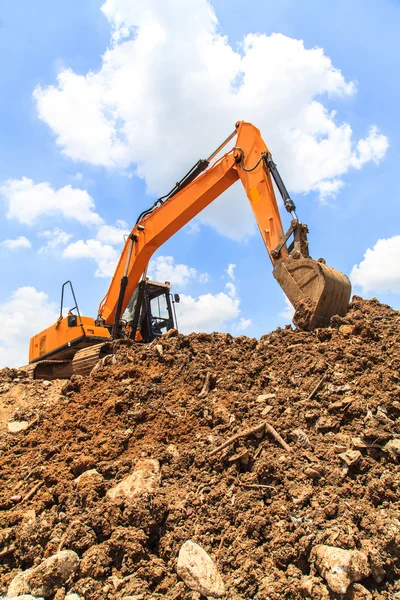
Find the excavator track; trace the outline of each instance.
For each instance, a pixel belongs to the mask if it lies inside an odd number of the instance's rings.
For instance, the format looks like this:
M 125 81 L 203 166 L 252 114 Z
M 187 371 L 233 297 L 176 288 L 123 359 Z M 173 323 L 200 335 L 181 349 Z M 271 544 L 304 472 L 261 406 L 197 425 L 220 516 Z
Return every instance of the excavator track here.
M 70 360 L 43 360 L 19 368 L 19 370 L 24 372 L 31 379 L 41 379 L 45 380 L 62 379 L 68 379 L 72 374 L 72 364 Z
M 114 353 L 113 344 L 112 342 L 104 342 L 78 351 L 74 356 L 72 360 L 72 370 L 73 374 L 84 375 L 82 376 L 89 375 L 93 368 L 97 363 L 100 360 L 106 356 Z
M 30 378 L 35 379 L 53 380 L 56 379 L 66 379 L 70 378 L 72 374 L 88 375 L 96 364 L 100 360 L 106 356 L 114 353 L 112 342 L 104 342 L 77 351 L 73 357 L 67 360 L 42 360 L 19 368 Z

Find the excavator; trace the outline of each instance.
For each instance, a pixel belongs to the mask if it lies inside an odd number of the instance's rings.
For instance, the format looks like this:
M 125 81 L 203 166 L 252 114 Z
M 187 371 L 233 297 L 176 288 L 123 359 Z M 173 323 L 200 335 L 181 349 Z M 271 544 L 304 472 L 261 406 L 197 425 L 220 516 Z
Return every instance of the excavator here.
M 156 250 L 238 180 L 242 183 L 273 266 L 273 274 L 295 309 L 294 324 L 301 329 L 310 330 L 328 325 L 333 315 L 345 316 L 349 303 L 351 290 L 350 281 L 344 274 L 328 266 L 323 259 L 314 260 L 310 257 L 307 238 L 308 228 L 297 218 L 295 205 L 286 188 L 271 154 L 258 129 L 249 122 L 238 121 L 231 135 L 205 160 L 199 160 L 192 168 L 169 192 L 140 214 L 126 241 L 107 293 L 99 305 L 97 318 L 81 316 L 71 282 L 66 282 L 62 288 L 60 316 L 56 323 L 30 338 L 29 364 L 35 378 L 69 377 L 73 373 L 88 374 L 98 360 L 113 351 L 113 341 L 127 337 L 138 343 L 149 343 L 176 325 L 172 308 L 179 299 L 178 295 L 172 296 L 170 283 L 152 282 L 146 276 L 149 260 Z M 290 227 L 284 231 L 273 185 L 273 181 L 291 218 Z M 64 290 L 69 285 L 76 305 L 63 317 Z M 236 136 L 235 145 L 221 156 L 222 150 Z

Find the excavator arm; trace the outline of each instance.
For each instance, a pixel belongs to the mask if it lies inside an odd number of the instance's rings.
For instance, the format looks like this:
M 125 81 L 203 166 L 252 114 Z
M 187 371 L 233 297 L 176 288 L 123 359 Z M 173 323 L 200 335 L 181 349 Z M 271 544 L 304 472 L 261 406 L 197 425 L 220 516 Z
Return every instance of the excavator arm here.
M 234 133 L 205 161 L 199 161 L 185 179 L 176 186 L 169 195 L 140 216 L 126 242 L 108 291 L 99 308 L 100 322 L 113 327 L 112 337 L 118 337 L 118 330 L 121 317 L 153 254 L 158 248 L 232 185 L 240 179 L 250 203 L 262 237 L 274 267 L 274 275 L 296 310 L 295 323 L 306 329 L 326 325 L 333 314 L 345 315 L 350 297 L 350 283 L 346 276 L 308 257 L 307 227 L 299 222 L 295 214 L 295 206 L 288 193 L 276 168 L 269 150 L 256 127 L 246 122 L 238 122 Z M 272 183 L 271 174 L 281 194 L 285 207 L 292 215 L 292 222 L 288 232 L 284 232 Z M 210 166 L 211 159 L 236 135 L 236 145 Z M 292 245 L 288 247 L 288 239 L 294 237 Z
M 146 282 L 143 278 L 152 255 L 158 248 L 232 185 L 240 179 L 248 198 L 261 234 L 273 265 L 273 274 L 296 310 L 293 322 L 301 328 L 310 330 L 316 327 L 327 325 L 334 314 L 345 315 L 351 293 L 350 283 L 345 275 L 328 267 L 322 259 L 316 261 L 309 257 L 306 226 L 298 221 L 295 211 L 295 206 L 285 187 L 270 153 L 257 128 L 247 122 L 237 122 L 234 133 L 206 160 L 200 160 L 170 192 L 141 214 L 127 239 L 106 296 L 100 304 L 97 319 L 81 316 L 75 300 L 77 315 L 62 316 L 62 302 L 59 318 L 55 324 L 31 338 L 29 356 L 30 363 L 36 363 L 35 374 L 42 368 L 44 377 L 51 369 L 54 375 L 69 368 L 72 360 L 72 371 L 80 373 L 89 372 L 95 361 L 112 349 L 109 343 L 104 343 L 124 336 L 122 317 L 131 300 L 135 291 L 138 297 L 136 306 L 140 308 L 139 296 Z M 288 231 L 284 232 L 274 191 L 272 178 L 281 194 L 285 208 L 293 217 Z M 137 332 L 139 313 L 136 309 L 134 319 L 129 324 L 129 334 L 134 340 Z M 222 148 L 236 136 L 236 142 L 233 148 L 219 158 Z

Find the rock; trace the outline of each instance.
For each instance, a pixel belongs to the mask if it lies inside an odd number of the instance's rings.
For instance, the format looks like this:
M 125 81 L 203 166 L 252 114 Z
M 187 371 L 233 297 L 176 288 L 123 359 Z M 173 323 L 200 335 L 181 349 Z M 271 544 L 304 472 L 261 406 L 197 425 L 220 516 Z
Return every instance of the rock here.
M 161 477 L 160 472 L 160 466 L 158 460 L 154 459 L 144 459 L 138 461 L 135 470 L 107 492 L 107 496 L 109 500 L 114 501 L 121 499 L 131 500 L 136 497 L 145 494 L 154 494 L 157 490 L 159 486 Z
M 163 355 L 163 346 L 161 344 L 157 344 L 156 346 L 155 344 L 155 348 L 160 357 L 164 356 Z
M 84 600 L 83 596 L 79 596 L 81 595 L 74 593 L 70 593 L 66 595 L 64 600 Z
M 350 584 L 362 580 L 370 575 L 370 568 L 367 556 L 363 552 L 355 550 L 346 550 L 330 546 L 322 545 L 315 546 L 311 553 L 310 560 L 314 562 L 320 574 L 326 581 L 330 589 L 334 592 L 340 594 L 345 594 Z
M 177 337 L 179 334 L 178 329 L 174 328 L 172 328 L 162 335 L 162 336 L 164 339 L 168 339 L 173 337 Z
M 344 324 L 339 327 L 339 332 L 343 335 L 350 335 L 354 334 L 355 328 L 355 326 L 353 325 Z
M 44 600 L 44 598 L 30 595 L 31 594 L 22 594 L 24 595 L 9 597 L 7 595 L 7 600 Z
M 184 543 L 179 552 L 177 566 L 177 572 L 179 576 L 190 589 L 198 592 L 205 597 L 219 598 L 225 596 L 225 589 L 223 581 L 216 566 L 208 554 L 197 544 L 190 540 Z
M 69 549 L 58 553 L 46 559 L 38 566 L 19 573 L 11 582 L 8 591 L 7 597 L 17 596 L 23 594 L 32 594 L 38 596 L 49 596 L 55 593 L 60 586 L 62 586 L 79 567 L 79 558 L 77 554 Z
M 310 442 L 308 437 L 306 433 L 302 430 L 298 428 L 298 429 L 293 430 L 291 433 L 293 437 L 302 447 L 306 448 L 310 446 Z
M 398 462 L 400 457 L 400 439 L 391 439 L 384 447 L 384 451 L 386 451 L 394 462 Z
M 166 453 L 172 458 L 176 460 L 179 459 L 180 455 L 178 448 L 173 444 L 169 444 L 166 448 Z
M 51 381 L 47 380 L 43 380 L 42 385 L 44 386 L 42 387 L 47 387 L 51 386 Z
M 372 600 L 373 597 L 371 593 L 365 587 L 360 584 L 356 583 L 356 584 L 351 585 L 348 591 L 348 593 L 346 597 L 346 600 Z
M 29 421 L 9 421 L 7 425 L 9 433 L 13 434 L 18 433 L 27 429 L 29 425 Z
M 257 402 L 263 402 L 276 398 L 276 394 L 274 393 L 269 393 L 267 394 L 263 394 L 259 395 L 256 399 Z
M 92 469 L 85 471 L 74 480 L 78 487 L 85 487 L 88 485 L 96 483 L 101 483 L 104 479 L 103 475 L 99 473 L 96 469 Z
M 362 457 L 361 452 L 357 450 L 348 450 L 344 452 L 337 455 L 342 461 L 342 468 L 346 470 L 346 471 L 351 467 L 359 463 Z
M 306 476 L 312 479 L 317 479 L 321 478 L 323 474 L 320 468 L 316 467 L 305 467 L 303 471 Z

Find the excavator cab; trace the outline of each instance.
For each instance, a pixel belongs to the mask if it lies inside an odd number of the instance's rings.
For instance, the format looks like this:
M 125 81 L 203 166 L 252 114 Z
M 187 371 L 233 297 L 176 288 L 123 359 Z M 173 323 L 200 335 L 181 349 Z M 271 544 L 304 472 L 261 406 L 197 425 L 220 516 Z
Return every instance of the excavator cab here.
M 179 297 L 176 293 L 172 299 L 171 294 L 171 286 L 169 282 L 161 283 L 145 279 L 139 282 L 125 311 L 122 318 L 122 322 L 125 327 L 125 335 L 138 342 L 148 343 L 159 337 L 176 326 L 176 316 L 174 304 L 179 301 Z

